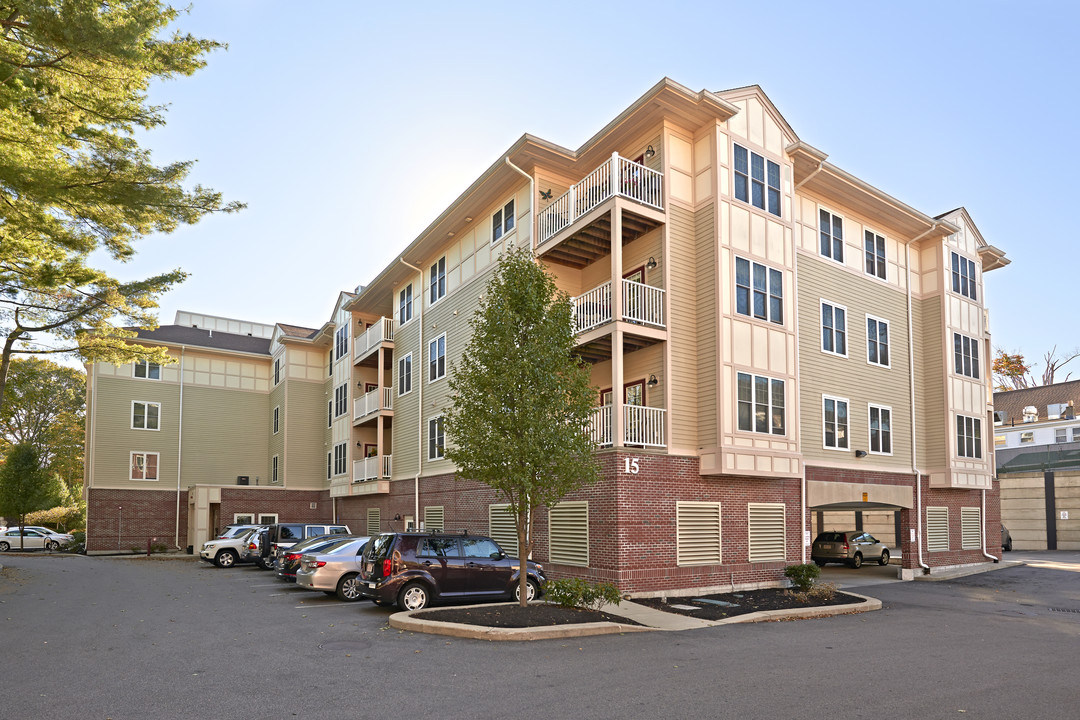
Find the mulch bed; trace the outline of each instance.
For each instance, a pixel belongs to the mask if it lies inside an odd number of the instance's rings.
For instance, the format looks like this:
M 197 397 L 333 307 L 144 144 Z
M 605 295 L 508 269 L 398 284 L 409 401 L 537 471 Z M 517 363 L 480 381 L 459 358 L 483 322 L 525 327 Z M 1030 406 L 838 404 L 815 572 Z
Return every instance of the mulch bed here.
M 864 599 L 837 591 L 831 600 L 809 599 L 804 601 L 799 599 L 788 590 L 777 588 L 770 588 L 730 593 L 699 595 L 665 599 L 653 598 L 641 598 L 632 600 L 636 603 L 664 611 L 709 620 L 718 620 L 761 611 L 776 610 L 862 603 Z
M 535 603 L 523 608 L 518 605 L 479 605 L 431 610 L 416 614 L 414 617 L 427 620 L 493 627 L 512 628 L 541 627 L 606 621 L 632 625 L 639 625 L 628 619 L 602 612 L 564 607 L 542 603 Z

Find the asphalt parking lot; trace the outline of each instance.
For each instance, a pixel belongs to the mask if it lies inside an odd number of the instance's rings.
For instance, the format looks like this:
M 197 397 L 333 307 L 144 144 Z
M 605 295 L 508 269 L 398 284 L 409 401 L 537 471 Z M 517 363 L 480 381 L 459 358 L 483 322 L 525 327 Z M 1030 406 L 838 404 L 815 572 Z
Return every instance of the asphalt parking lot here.
M 880 612 L 813 620 L 525 643 L 493 643 L 402 632 L 386 625 L 390 611 L 365 602 L 349 604 L 287 585 L 250 566 L 221 570 L 186 558 L 175 560 L 10 554 L 0 556 L 0 641 L 8 659 L 0 676 L 0 717 L 179 718 L 436 716 L 442 718 L 504 718 L 517 715 L 590 718 L 699 717 L 984 717 L 1075 718 L 1080 664 L 1080 553 L 1041 553 L 1029 565 L 942 582 L 890 582 L 859 589 L 884 601 Z

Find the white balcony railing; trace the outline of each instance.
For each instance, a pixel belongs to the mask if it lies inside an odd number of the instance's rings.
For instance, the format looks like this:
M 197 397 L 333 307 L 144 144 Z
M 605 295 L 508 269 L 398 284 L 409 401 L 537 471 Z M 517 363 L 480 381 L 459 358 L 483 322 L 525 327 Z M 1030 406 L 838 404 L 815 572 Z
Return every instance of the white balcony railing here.
M 641 283 L 622 279 L 622 319 L 629 322 L 665 328 L 664 309 L 664 290 Z M 575 332 L 580 333 L 612 321 L 611 285 L 609 281 L 574 298 L 574 314 Z
M 380 410 L 392 410 L 393 393 L 391 388 L 377 388 L 354 400 L 354 420 L 358 420 L 367 416 Z
M 596 169 L 538 214 L 538 245 L 543 243 L 610 198 L 617 195 L 631 199 L 659 210 L 663 210 L 662 189 L 662 173 L 651 169 L 613 153 L 611 159 Z
M 665 409 L 631 405 L 623 405 L 623 446 L 666 447 L 664 431 Z M 594 409 L 589 428 L 591 439 L 600 447 L 611 446 L 614 434 L 613 423 L 613 406 L 605 405 Z
M 382 317 L 362 334 L 355 338 L 354 347 L 354 361 L 359 360 L 371 351 L 377 348 L 381 342 L 394 340 L 394 322 L 392 318 Z
M 363 482 L 371 480 L 390 477 L 392 469 L 392 455 L 383 455 L 364 458 L 353 462 L 353 482 Z

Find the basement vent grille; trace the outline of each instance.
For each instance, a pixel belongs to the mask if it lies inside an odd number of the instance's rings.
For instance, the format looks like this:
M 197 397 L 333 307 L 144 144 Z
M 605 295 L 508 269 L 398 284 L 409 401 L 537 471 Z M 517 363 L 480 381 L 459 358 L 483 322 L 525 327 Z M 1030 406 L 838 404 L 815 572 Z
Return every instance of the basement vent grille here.
M 980 510 L 978 507 L 963 507 L 961 510 L 961 519 L 962 549 L 978 549 L 982 546 L 981 539 L 981 533 Z
M 926 513 L 927 523 L 927 550 L 932 551 L 946 551 L 950 550 L 949 534 L 948 507 L 927 507 Z
M 378 508 L 369 508 L 367 511 L 367 535 L 372 536 L 379 534 L 381 531 L 381 510 Z
M 693 502 L 677 502 L 677 565 L 717 564 L 721 562 L 721 503 Z
M 549 510 L 549 558 L 551 562 L 567 565 L 589 567 L 589 518 L 587 501 L 561 502 Z
M 782 561 L 786 560 L 785 504 L 781 503 L 748 503 L 749 550 L 749 562 Z
M 499 545 L 504 551 L 513 556 L 519 556 L 515 521 L 515 517 L 510 513 L 508 504 L 491 504 L 489 508 L 489 534 Z
M 431 531 L 440 531 L 444 530 L 444 506 L 429 506 L 424 508 L 424 528 Z

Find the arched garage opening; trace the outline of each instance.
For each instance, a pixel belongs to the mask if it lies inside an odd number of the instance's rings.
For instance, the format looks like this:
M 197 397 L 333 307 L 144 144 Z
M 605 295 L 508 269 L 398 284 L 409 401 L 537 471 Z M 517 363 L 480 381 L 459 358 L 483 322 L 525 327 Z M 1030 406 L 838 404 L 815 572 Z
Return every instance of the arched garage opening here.
M 822 532 L 837 531 L 868 533 L 889 549 L 891 567 L 869 570 L 870 564 L 876 567 L 871 558 L 865 558 L 864 574 L 878 572 L 898 576 L 902 560 L 901 546 L 909 529 L 904 526 L 904 519 L 911 515 L 902 511 L 912 509 L 914 502 L 914 488 L 910 486 L 832 481 L 807 481 L 807 505 L 810 516 L 811 542 Z M 832 565 L 828 567 L 844 567 Z

